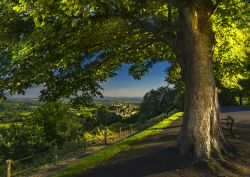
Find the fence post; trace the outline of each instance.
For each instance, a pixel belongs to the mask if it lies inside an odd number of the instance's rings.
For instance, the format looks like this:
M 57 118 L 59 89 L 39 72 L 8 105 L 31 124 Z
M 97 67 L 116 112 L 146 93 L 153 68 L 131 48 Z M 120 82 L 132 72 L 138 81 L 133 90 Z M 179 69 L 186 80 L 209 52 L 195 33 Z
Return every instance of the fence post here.
M 104 143 L 107 144 L 107 130 L 104 130 Z
M 7 177 L 11 177 L 11 166 L 13 162 L 10 158 L 9 160 L 6 160 L 7 169 L 6 173 L 7 171 L 6 175 Z
M 58 158 L 57 149 L 57 143 L 56 145 L 55 143 L 53 152 L 54 160 L 54 165 L 57 165 Z
M 121 136 L 122 128 L 120 126 L 119 131 L 119 138 L 121 138 Z
M 130 133 L 132 133 L 133 129 L 132 124 L 130 124 Z

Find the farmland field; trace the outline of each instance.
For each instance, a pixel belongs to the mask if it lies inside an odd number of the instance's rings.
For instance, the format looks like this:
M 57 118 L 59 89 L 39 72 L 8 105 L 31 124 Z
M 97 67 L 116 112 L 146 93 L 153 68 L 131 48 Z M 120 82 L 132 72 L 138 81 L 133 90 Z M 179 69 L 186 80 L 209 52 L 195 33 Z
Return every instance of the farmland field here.
M 11 123 L 8 123 L 4 124 L 0 124 L 0 129 L 5 129 L 10 127 Z

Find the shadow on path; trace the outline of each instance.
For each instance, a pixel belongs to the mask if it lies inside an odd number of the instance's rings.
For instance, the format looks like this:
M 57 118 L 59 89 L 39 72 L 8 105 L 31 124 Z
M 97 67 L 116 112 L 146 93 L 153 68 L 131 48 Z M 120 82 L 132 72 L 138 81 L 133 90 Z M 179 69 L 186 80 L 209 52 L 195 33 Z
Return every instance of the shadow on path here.
M 123 152 L 119 154 L 107 161 L 102 164 L 102 165 L 90 170 L 83 174 L 78 176 L 85 177 L 145 177 L 143 176 L 152 177 L 186 177 L 215 176 L 212 172 L 200 164 L 192 164 L 193 160 L 189 157 L 183 157 L 179 155 L 176 150 L 172 148 L 177 137 L 182 123 L 182 119 L 179 119 L 173 124 L 166 128 L 164 130 L 161 134 L 149 137 L 139 142 L 133 143 L 130 150 Z M 245 147 L 245 142 L 249 141 L 250 127 L 250 109 L 246 108 L 236 107 L 223 107 L 221 117 L 225 117 L 228 115 L 232 115 L 235 119 L 235 133 L 239 135 L 242 140 L 243 144 Z M 237 142 L 235 143 L 239 142 L 236 138 Z
M 171 148 L 178 135 L 181 126 L 182 120 L 180 119 L 171 126 L 165 129 L 164 132 L 159 135 L 149 137 L 146 139 L 136 143 L 132 144 L 131 150 L 122 153 L 107 161 L 103 165 L 88 171 L 88 172 L 79 176 L 86 177 L 129 177 L 154 176 L 166 176 L 166 172 L 174 170 L 182 167 L 187 165 L 191 162 L 191 158 L 184 158 L 178 155 L 177 151 L 175 149 Z

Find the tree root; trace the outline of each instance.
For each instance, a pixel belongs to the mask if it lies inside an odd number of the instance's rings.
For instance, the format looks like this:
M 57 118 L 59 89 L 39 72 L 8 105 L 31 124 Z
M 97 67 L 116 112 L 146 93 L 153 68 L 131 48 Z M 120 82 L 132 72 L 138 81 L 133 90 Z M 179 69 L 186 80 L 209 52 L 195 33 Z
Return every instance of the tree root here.
M 202 171 L 206 171 L 213 176 L 224 176 L 237 177 L 242 176 L 242 177 L 246 176 L 247 177 L 249 174 L 248 168 L 247 168 L 241 164 L 235 163 L 233 163 L 229 161 L 221 159 L 216 159 L 212 158 L 214 159 L 204 160 L 198 160 L 193 162 L 194 167 Z

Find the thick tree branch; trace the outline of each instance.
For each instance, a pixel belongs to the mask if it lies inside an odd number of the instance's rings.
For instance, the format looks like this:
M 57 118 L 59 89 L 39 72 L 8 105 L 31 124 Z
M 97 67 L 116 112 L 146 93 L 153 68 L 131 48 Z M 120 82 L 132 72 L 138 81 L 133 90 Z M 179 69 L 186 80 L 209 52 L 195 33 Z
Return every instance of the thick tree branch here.
M 170 22 L 166 27 L 165 25 L 164 29 L 161 25 L 160 27 L 146 20 L 141 20 L 144 19 L 140 17 L 136 17 L 125 9 L 121 9 L 119 12 L 115 12 L 111 14 L 106 14 L 95 16 L 89 17 L 90 20 L 105 20 L 109 18 L 115 17 L 116 18 L 121 18 L 130 22 L 132 26 L 144 32 L 149 32 L 155 35 L 156 38 L 160 41 L 165 43 L 169 45 L 169 47 L 175 50 L 175 36 L 174 34 L 170 32 L 172 26 Z M 172 10 L 172 3 L 170 6 L 168 22 L 172 21 L 172 14 L 171 16 Z M 169 32 L 164 32 L 167 31 Z
M 212 8 L 212 10 L 211 8 L 209 14 L 208 19 L 212 18 L 211 17 L 215 12 L 219 6 L 222 2 L 224 0 L 217 0 L 215 4 Z

